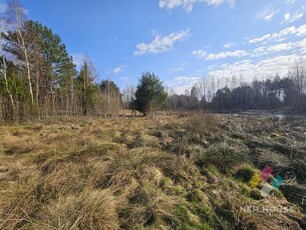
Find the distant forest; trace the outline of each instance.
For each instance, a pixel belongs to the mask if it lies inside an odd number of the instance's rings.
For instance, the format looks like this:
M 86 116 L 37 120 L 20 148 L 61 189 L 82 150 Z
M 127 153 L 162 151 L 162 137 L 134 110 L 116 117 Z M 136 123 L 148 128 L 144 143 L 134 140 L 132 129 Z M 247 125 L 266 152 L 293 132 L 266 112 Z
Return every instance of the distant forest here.
M 236 85 L 236 87 L 232 87 L 226 86 L 222 88 L 218 87 L 213 79 L 205 78 L 200 82 L 193 86 L 190 92 L 188 91 L 183 95 L 175 95 L 169 96 L 169 108 L 172 110 L 206 110 L 218 112 L 235 112 L 253 110 L 281 110 L 290 113 L 306 113 L 306 79 L 305 68 L 302 63 L 295 63 L 294 72 L 289 71 L 287 77 L 283 78 L 277 75 L 273 78 L 260 81 L 258 80 L 252 82 L 248 84 L 242 82 L 238 83 L 236 78 L 233 78 L 232 85 Z
M 27 19 L 23 7 L 16 0 L 10 2 L 8 9 L 0 20 L 0 122 L 15 121 L 38 120 L 45 117 L 65 115 L 90 115 L 107 116 L 117 114 L 123 108 L 135 110 L 135 98 L 136 88 L 131 86 L 121 92 L 116 84 L 109 80 L 96 81 L 97 73 L 90 59 L 85 57 L 81 69 L 77 70 L 72 58 L 68 53 L 60 37 L 49 28 L 39 23 Z M 255 81 L 250 84 L 243 84 L 234 77 L 232 79 L 232 85 L 223 82 L 223 86 L 213 78 L 205 78 L 183 95 L 168 94 L 166 102 L 159 107 L 155 106 L 155 110 L 160 109 L 171 110 L 227 112 L 253 110 L 276 110 L 283 109 L 287 112 L 306 113 L 306 86 L 305 69 L 302 64 L 296 64 L 294 71 L 289 73 L 285 79 L 277 76 L 273 79 L 260 81 Z M 141 95 L 145 97 L 145 92 Z

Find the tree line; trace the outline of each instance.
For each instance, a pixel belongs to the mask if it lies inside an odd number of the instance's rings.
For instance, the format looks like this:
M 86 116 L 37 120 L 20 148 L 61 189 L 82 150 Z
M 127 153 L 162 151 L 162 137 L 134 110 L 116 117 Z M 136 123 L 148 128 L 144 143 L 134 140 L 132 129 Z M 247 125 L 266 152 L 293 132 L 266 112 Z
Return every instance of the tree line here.
M 8 9 L 0 19 L 0 121 L 15 121 L 38 120 L 46 117 L 67 115 L 80 116 L 108 116 L 117 115 L 122 108 L 130 109 L 147 115 L 158 110 L 179 110 L 190 111 L 201 110 L 219 112 L 226 112 L 254 110 L 276 110 L 283 109 L 289 112 L 306 113 L 306 77 L 304 64 L 297 64 L 293 71 L 289 72 L 287 77 L 281 78 L 277 75 L 273 78 L 264 80 L 256 80 L 248 84 L 243 82 L 243 76 L 239 79 L 234 76 L 230 79 L 221 80 L 220 78 L 206 77 L 192 87 L 190 91 L 180 95 L 167 93 L 162 83 L 154 73 L 143 73 L 139 80 L 137 87 L 129 86 L 121 93 L 119 88 L 113 81 L 107 80 L 97 81 L 97 73 L 91 60 L 85 57 L 79 71 L 73 61 L 60 37 L 49 28 L 40 23 L 27 19 L 25 11 L 18 0 L 10 0 L 8 4 Z
M 18 0 L 13 0 L 8 2 L 8 9 L 0 20 L 1 25 L 0 31 L 0 119 L 4 121 L 18 121 L 38 119 L 49 116 L 64 115 L 95 115 L 100 114 L 107 115 L 117 113 L 120 109 L 122 105 L 122 96 L 118 87 L 114 82 L 108 80 L 104 80 L 100 83 L 96 83 L 97 74 L 91 60 L 86 56 L 79 71 L 77 70 L 72 58 L 68 53 L 60 37 L 54 33 L 51 29 L 37 22 L 27 19 L 25 11 Z
M 220 82 L 213 81 L 213 78 L 205 78 L 201 81 L 193 86 L 190 92 L 188 91 L 184 94 L 179 95 L 175 94 L 168 97 L 168 106 L 170 110 L 183 110 L 187 111 L 202 110 L 218 112 L 235 112 L 253 110 L 282 110 L 286 112 L 302 113 L 306 113 L 306 77 L 304 65 L 301 63 L 294 66 L 293 71 L 289 71 L 288 76 L 281 78 L 278 74 L 273 78 L 262 80 L 255 80 L 248 84 L 233 78 L 232 81 Z M 220 84 L 225 84 L 225 87 L 220 88 Z
M 8 9 L 0 19 L 1 26 L 0 37 L 0 118 L 2 122 L 14 121 L 15 122 L 33 120 L 39 120 L 47 117 L 67 115 L 72 116 L 116 116 L 123 107 L 138 111 L 146 115 L 165 107 L 167 96 L 161 81 L 154 73 L 143 73 L 136 90 L 135 87 L 128 87 L 122 95 L 119 88 L 113 81 L 108 80 L 96 81 L 98 77 L 92 61 L 88 57 L 84 58 L 81 68 L 77 70 L 72 58 L 68 53 L 65 45 L 59 36 L 50 29 L 40 23 L 27 19 L 24 9 L 18 0 L 10 0 L 8 4 Z

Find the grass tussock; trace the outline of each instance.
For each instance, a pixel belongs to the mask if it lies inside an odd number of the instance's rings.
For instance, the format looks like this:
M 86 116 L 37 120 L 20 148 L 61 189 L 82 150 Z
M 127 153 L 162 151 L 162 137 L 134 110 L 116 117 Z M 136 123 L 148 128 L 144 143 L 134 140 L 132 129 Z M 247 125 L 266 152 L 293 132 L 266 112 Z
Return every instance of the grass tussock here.
M 207 113 L 196 113 L 191 116 L 187 118 L 186 127 L 187 131 L 189 132 L 191 136 L 196 136 L 194 137 L 202 138 L 207 134 L 211 132 L 215 132 L 218 128 L 220 124 L 220 120 L 217 115 L 215 115 Z
M 132 150 L 118 153 L 113 156 L 111 162 L 108 167 L 105 174 L 101 180 L 100 186 L 107 188 L 111 186 L 116 188 L 120 190 L 125 190 L 122 188 L 128 187 L 136 183 L 140 183 L 141 181 L 149 179 L 153 180 L 154 177 L 156 181 L 161 180 L 158 178 L 163 176 L 162 174 L 156 166 L 160 164 L 164 161 L 167 160 L 168 156 L 160 152 L 150 148 L 139 148 Z
M 11 137 L 7 139 L 6 140 L 4 144 L 4 153 L 9 155 L 18 154 L 16 155 L 20 154 L 29 153 L 39 149 L 41 144 L 36 140 L 31 139 L 33 138 L 27 137 Z
M 138 187 L 131 195 L 128 199 L 128 203 L 121 211 L 120 215 L 124 220 L 124 228 L 132 229 L 136 226 L 148 227 L 152 229 L 161 229 L 167 226 L 171 227 L 180 226 L 180 214 L 178 211 L 178 207 L 180 203 L 179 198 L 175 196 L 167 195 L 160 189 L 156 188 L 156 186 L 151 184 L 145 183 L 142 187 Z
M 244 152 L 239 152 L 234 148 L 224 143 L 220 144 L 216 144 L 212 145 L 201 155 L 199 160 L 197 160 L 196 164 L 199 165 L 212 165 L 219 169 L 223 173 L 227 172 L 237 165 L 239 165 L 247 160 L 246 154 L 242 153 Z
M 56 120 L 45 121 L 40 124 L 32 124 L 0 127 L 0 229 L 182 229 L 289 229 L 303 229 L 303 218 L 305 218 L 305 207 L 303 200 L 306 189 L 305 143 L 306 121 L 282 121 L 259 117 L 231 116 L 207 114 L 171 113 L 152 119 L 139 117 L 134 119 L 127 118 L 111 119 L 60 118 Z M 250 178 L 267 165 L 272 166 L 274 175 L 281 175 L 285 180 L 286 186 L 281 186 L 279 190 L 274 190 L 265 200 L 260 194 L 260 186 L 250 187 Z M 240 209 L 248 205 L 260 208 L 293 207 L 290 213 L 275 212 L 271 213 L 245 212 Z
M 40 213 L 35 221 L 29 223 L 27 227 L 30 229 L 76 229 L 103 229 L 108 230 L 119 229 L 119 222 L 116 210 L 118 206 L 118 202 L 109 190 L 101 190 L 97 191 L 86 191 L 80 194 L 71 195 L 60 197 L 53 203 L 43 208 L 42 213 Z

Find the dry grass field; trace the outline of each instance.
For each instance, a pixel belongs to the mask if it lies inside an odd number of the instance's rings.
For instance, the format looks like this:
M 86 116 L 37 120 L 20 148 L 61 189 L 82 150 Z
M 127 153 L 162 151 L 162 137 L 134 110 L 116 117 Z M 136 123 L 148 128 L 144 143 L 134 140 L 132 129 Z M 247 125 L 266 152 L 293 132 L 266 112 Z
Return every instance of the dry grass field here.
M 165 229 L 302 229 L 305 225 L 306 198 L 303 204 L 303 197 L 306 193 L 306 119 L 280 121 L 274 118 L 222 115 L 173 113 L 151 118 L 119 118 L 115 119 L 81 118 L 62 118 L 44 121 L 40 123 L 17 125 L 0 125 L 0 229 Z M 250 184 L 250 179 L 266 165 L 271 166 L 275 172 L 285 178 L 286 184 L 275 190 L 265 199 L 260 196 L 260 185 L 253 189 Z M 276 207 L 287 208 L 288 212 L 260 212 L 261 208 L 271 209 Z M 247 206 L 258 207 L 257 211 L 247 212 L 242 209 Z

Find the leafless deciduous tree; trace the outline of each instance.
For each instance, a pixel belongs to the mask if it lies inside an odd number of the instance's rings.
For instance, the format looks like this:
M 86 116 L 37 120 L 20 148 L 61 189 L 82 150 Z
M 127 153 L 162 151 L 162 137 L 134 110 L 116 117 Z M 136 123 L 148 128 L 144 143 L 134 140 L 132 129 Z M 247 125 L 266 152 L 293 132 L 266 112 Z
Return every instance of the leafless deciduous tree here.
M 24 24 L 26 20 L 26 13 L 19 0 L 13 0 L 9 1 L 7 14 L 8 18 L 7 19 L 11 24 L 17 31 L 18 37 L 18 43 L 20 50 L 21 50 L 24 57 L 25 67 L 26 65 L 27 74 L 28 88 L 30 96 L 31 104 L 34 108 L 34 97 L 32 83 L 31 69 L 30 62 L 30 46 L 27 46 L 26 43 L 25 37 L 22 29 Z
M 4 50 L 4 42 L 2 38 L 2 36 L 7 30 L 7 25 L 4 18 L 0 18 L 0 57 L 2 57 L 2 63 L 1 75 L 3 76 L 5 85 L 5 89 L 8 95 L 9 95 L 10 101 L 12 108 L 13 118 L 16 110 L 15 105 L 14 99 L 10 89 L 9 86 L 7 72 L 6 56 Z

